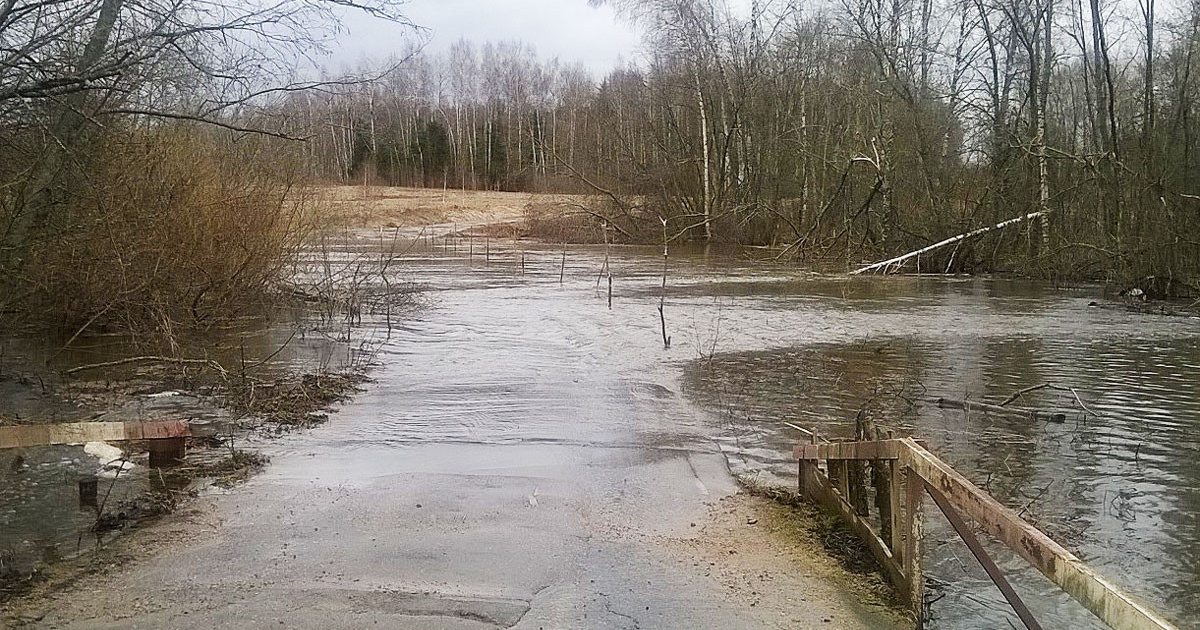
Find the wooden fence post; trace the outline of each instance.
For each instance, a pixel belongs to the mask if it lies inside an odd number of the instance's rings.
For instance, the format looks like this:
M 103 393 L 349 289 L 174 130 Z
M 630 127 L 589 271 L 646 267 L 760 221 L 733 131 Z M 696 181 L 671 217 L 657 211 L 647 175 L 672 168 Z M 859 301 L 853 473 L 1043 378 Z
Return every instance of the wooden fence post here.
M 908 588 L 908 600 L 914 614 L 917 630 L 922 630 L 924 622 L 924 581 L 922 563 L 922 549 L 924 482 L 915 471 L 910 468 L 905 460 L 900 460 L 905 470 L 904 479 L 906 491 L 906 504 L 904 512 L 905 525 L 904 530 L 904 573 Z
M 817 494 L 815 490 L 816 479 L 815 476 L 819 473 L 817 460 L 811 460 L 799 459 L 799 492 L 801 497 L 811 502 L 816 503 L 818 502 Z M 818 444 L 818 438 L 814 431 L 811 438 L 811 444 Z
M 893 463 L 889 460 L 875 459 L 870 461 L 872 481 L 875 492 L 875 504 L 878 510 L 880 518 L 880 538 L 892 549 L 893 556 L 897 556 L 897 550 L 893 540 L 893 516 L 894 504 L 892 500 L 893 478 Z M 874 438 L 877 442 L 883 439 L 880 431 L 874 430 Z

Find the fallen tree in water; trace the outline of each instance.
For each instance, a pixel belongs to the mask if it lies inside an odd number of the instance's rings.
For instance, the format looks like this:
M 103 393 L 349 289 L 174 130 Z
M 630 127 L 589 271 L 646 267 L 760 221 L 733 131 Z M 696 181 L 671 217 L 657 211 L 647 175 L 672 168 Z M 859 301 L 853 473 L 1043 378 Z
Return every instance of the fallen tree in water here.
M 870 271 L 882 269 L 884 273 L 888 273 L 888 269 L 892 267 L 898 268 L 911 259 L 955 243 L 959 242 L 1035 218 L 1047 216 L 1047 212 L 1039 211 L 1004 221 L 995 225 L 978 229 L 943 240 L 931 245 L 894 258 L 863 267 L 851 272 L 851 275 L 858 275 Z

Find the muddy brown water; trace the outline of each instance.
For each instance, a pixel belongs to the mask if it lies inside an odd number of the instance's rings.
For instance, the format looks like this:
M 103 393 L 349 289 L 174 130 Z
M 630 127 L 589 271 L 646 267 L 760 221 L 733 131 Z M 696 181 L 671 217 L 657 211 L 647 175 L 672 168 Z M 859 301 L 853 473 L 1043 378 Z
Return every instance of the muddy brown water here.
M 869 400 L 878 407 L 879 424 L 926 439 L 933 451 L 1060 540 L 1098 570 L 1186 628 L 1200 611 L 1200 320 L 1146 315 L 1088 305 L 1102 299 L 1099 287 L 1054 288 L 1025 281 L 941 277 L 844 278 L 755 262 L 753 252 L 673 249 L 665 311 L 672 348 L 664 350 L 657 311 L 662 251 L 651 248 L 568 247 L 564 283 L 559 284 L 562 248 L 491 240 L 489 261 L 481 244 L 440 242 L 407 251 L 400 276 L 425 287 L 429 307 L 386 328 L 379 313 L 367 313 L 356 335 L 376 342 L 378 415 L 334 425 L 314 437 L 293 436 L 265 447 L 279 454 L 329 452 L 343 468 L 355 452 L 412 444 L 524 444 L 543 440 L 582 445 L 605 441 L 618 428 L 644 446 L 664 447 L 699 438 L 719 445 L 734 472 L 778 484 L 796 483 L 790 448 L 802 437 L 785 423 L 817 428 L 825 435 L 850 436 L 855 413 Z M 0 548 L 35 556 L 76 537 L 87 518 L 74 515 L 73 474 L 95 466 L 76 449 L 42 450 L 14 483 L 7 456 L 0 453 Z M 1019 623 L 966 550 L 936 513 L 928 513 L 927 557 L 934 628 L 997 628 Z M 1057 424 L 942 410 L 918 399 L 940 396 L 997 402 L 1018 389 L 1048 381 L 1073 388 L 1100 417 Z M 1016 558 L 990 546 L 1046 627 L 1099 628 L 1090 615 Z M 294 366 L 315 365 L 356 346 L 339 342 L 298 349 L 283 359 Z M 628 414 L 620 399 L 648 401 L 661 412 L 654 418 Z M 346 259 L 377 247 L 374 236 L 341 243 Z M 606 254 L 614 271 L 613 309 L 607 308 L 607 282 L 596 282 Z M 1039 392 L 1031 403 L 1059 407 L 1071 404 L 1055 393 Z M 287 333 L 260 330 L 264 355 Z M 184 399 L 169 413 L 206 413 Z

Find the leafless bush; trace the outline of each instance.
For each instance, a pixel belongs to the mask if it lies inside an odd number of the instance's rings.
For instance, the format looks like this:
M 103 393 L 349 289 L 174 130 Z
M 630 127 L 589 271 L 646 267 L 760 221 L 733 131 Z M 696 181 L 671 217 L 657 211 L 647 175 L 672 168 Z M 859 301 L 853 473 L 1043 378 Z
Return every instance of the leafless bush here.
M 80 185 L 56 191 L 51 221 L 33 239 L 23 260 L 10 261 L 0 285 L 4 324 L 52 326 L 73 337 L 88 329 L 122 330 L 171 338 L 182 330 L 211 327 L 255 309 L 285 270 L 289 261 L 316 223 L 316 204 L 301 180 L 302 169 L 287 146 L 262 138 L 234 138 L 223 132 L 182 126 L 110 133 L 95 150 L 79 156 Z M 18 205 L 4 203 L 0 214 Z

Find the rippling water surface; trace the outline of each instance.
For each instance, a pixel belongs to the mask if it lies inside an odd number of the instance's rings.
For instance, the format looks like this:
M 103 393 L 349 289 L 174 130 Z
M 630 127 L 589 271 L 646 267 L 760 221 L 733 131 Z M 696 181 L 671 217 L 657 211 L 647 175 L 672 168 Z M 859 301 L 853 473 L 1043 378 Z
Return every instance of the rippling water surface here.
M 648 248 L 614 248 L 607 253 L 614 272 L 613 308 L 607 308 L 607 283 L 596 281 L 607 252 L 598 247 L 568 248 L 564 270 L 561 248 L 492 240 L 489 261 L 478 246 L 440 242 L 408 251 L 401 275 L 427 289 L 428 307 L 385 330 L 379 313 L 366 315 L 361 334 L 375 341 L 379 368 L 368 395 L 373 421 L 332 426 L 315 437 L 288 437 L 273 448 L 313 448 L 313 439 L 343 450 L 386 444 L 445 442 L 520 443 L 534 439 L 587 445 L 620 434 L 642 445 L 667 446 L 689 434 L 720 445 L 735 472 L 783 484 L 796 483 L 790 448 L 802 437 L 787 423 L 849 437 L 856 413 L 866 404 L 878 424 L 926 439 L 932 450 L 1072 549 L 1094 567 L 1187 628 L 1200 609 L 1200 320 L 1150 316 L 1088 305 L 1101 299 L 1098 287 L 1051 288 L 1024 281 L 932 277 L 847 278 L 809 273 L 753 261 L 749 252 L 673 250 L 664 311 L 672 348 L 663 349 L 658 309 L 662 252 Z M 1005 628 L 1016 619 L 938 514 L 928 513 L 927 548 L 935 628 Z M 1045 382 L 1073 388 L 1098 416 L 1057 424 L 942 410 L 924 400 L 941 397 L 998 402 L 1017 390 Z M 1046 627 L 1093 628 L 1089 615 L 1012 555 L 995 551 Z M 0 497 L 8 541 L 29 539 L 29 524 L 67 498 L 32 500 L 28 489 Z M 43 451 L 22 483 L 61 488 L 77 451 Z M 1075 403 L 1060 392 L 1038 391 L 1027 398 L 1030 404 L 1067 408 Z M 650 401 L 658 416 L 630 413 L 622 399 Z M 342 244 L 345 252 L 369 251 L 377 239 L 367 236 Z

